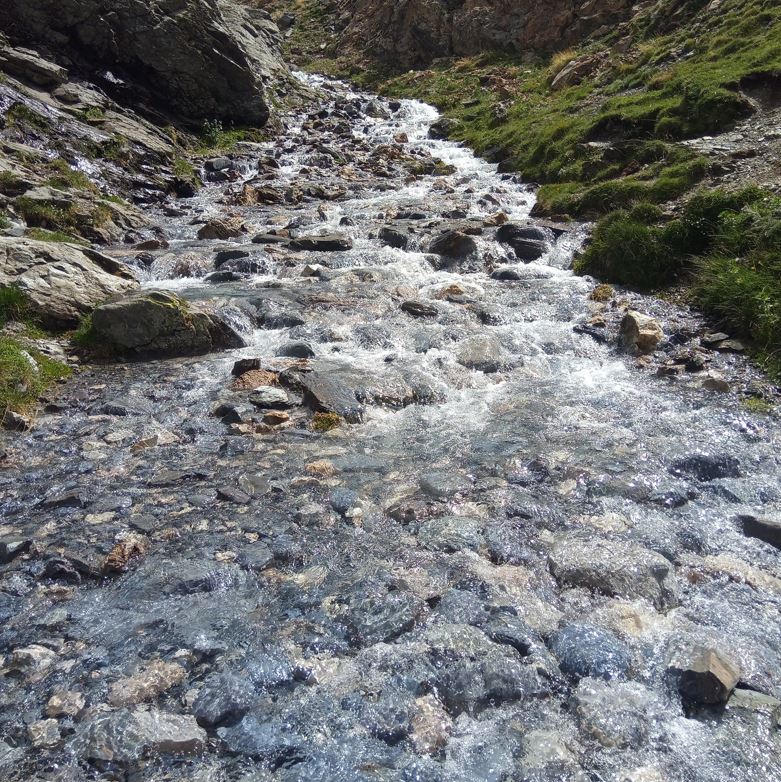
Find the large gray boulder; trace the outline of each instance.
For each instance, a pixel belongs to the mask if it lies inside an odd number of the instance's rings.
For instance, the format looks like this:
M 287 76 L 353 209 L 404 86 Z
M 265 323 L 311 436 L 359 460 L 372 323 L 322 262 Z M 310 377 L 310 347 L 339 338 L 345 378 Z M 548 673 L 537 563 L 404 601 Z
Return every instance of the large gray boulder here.
M 152 290 L 141 290 L 98 307 L 92 314 L 92 338 L 96 344 L 104 346 L 119 356 L 140 357 L 164 357 L 198 355 L 221 349 L 241 347 L 245 344 L 243 339 L 228 323 L 220 311 L 205 304 L 193 304 L 168 291 Z
M 70 244 L 37 241 L 22 238 L 0 237 L 0 287 L 15 286 L 23 292 L 36 319 L 53 328 L 67 328 L 77 325 L 80 318 L 111 297 L 131 291 L 139 285 L 125 265 L 92 249 Z
M 271 81 L 288 78 L 280 53 L 281 35 L 267 13 L 230 0 L 7 0 L 0 15 L 0 28 L 18 42 L 43 44 L 77 61 L 109 69 L 116 77 L 151 90 L 150 97 L 166 108 L 194 120 L 221 120 L 262 127 L 270 115 L 266 89 Z

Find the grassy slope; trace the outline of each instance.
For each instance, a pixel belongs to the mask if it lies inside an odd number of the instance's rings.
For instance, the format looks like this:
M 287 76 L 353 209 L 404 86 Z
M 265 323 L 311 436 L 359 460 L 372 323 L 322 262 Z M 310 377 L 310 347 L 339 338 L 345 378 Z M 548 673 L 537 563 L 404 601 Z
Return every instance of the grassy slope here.
M 576 266 L 578 271 L 647 290 L 684 282 L 692 301 L 717 318 L 727 330 L 755 340 L 758 354 L 775 373 L 781 368 L 781 209 L 777 198 L 752 190 L 737 198 L 714 192 L 697 197 L 671 222 L 670 204 L 688 200 L 707 174 L 708 162 L 679 141 L 725 130 L 752 111 L 738 89 L 744 79 L 761 74 L 781 74 L 781 5 L 775 0 L 726 0 L 710 11 L 707 0 L 666 0 L 607 37 L 585 42 L 579 50 L 560 53 L 550 61 L 529 62 L 527 58 L 500 53 L 436 63 L 427 71 L 393 74 L 342 51 L 322 5 L 311 0 L 296 0 L 299 23 L 289 43 L 290 54 L 305 68 L 346 78 L 389 95 L 424 99 L 458 122 L 451 136 L 498 161 L 504 170 L 520 171 L 526 179 L 540 184 L 537 211 L 541 214 L 599 220 L 593 244 Z M 597 54 L 600 64 L 584 82 L 558 90 L 551 89 L 552 80 L 572 59 Z
M 25 333 L 21 336 L 0 334 L 0 422 L 8 410 L 27 414 L 33 411 L 39 398 L 46 390 L 60 379 L 71 374 L 68 367 L 45 356 L 28 344 L 31 340 L 45 335 L 30 321 L 24 296 L 18 289 L 11 287 L 0 288 L 0 328 L 10 321 L 25 322 Z

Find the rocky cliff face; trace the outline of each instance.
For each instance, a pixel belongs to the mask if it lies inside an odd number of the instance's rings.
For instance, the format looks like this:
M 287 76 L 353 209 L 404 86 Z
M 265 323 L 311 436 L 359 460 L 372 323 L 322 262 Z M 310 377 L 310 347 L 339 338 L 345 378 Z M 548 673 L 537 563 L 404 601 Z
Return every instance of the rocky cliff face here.
M 286 81 L 287 71 L 281 59 L 279 30 L 266 13 L 225 0 L 10 0 L 4 5 L 0 28 L 23 45 L 46 45 L 70 63 L 111 71 L 108 81 L 125 81 L 130 92 L 191 120 L 220 120 L 261 127 L 269 117 L 269 91 L 276 82 Z
M 584 39 L 587 35 L 626 19 L 634 4 L 629 0 L 553 0 L 545 3 L 523 0 L 347 0 L 343 5 L 343 19 L 349 19 L 344 35 L 344 43 L 389 63 L 407 68 L 427 65 L 437 57 L 470 55 L 489 50 L 538 51 L 552 51 L 566 48 Z

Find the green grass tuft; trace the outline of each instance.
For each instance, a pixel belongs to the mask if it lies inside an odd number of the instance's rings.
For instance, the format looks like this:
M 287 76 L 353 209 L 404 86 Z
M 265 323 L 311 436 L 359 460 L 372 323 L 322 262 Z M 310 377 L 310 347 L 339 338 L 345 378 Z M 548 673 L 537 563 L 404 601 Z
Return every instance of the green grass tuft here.
M 24 321 L 28 317 L 29 311 L 29 307 L 28 302 L 23 292 L 17 287 L 13 286 L 0 286 L 0 326 L 10 321 Z
M 24 343 L 14 338 L 0 336 L 0 420 L 8 410 L 20 413 L 26 413 L 32 410 L 41 394 L 48 388 L 62 378 L 67 377 L 71 372 L 70 368 L 45 356 L 36 350 L 26 347 Z
M 39 241 L 77 244 L 87 246 L 90 244 L 86 240 L 74 237 L 70 234 L 60 231 L 53 231 L 41 228 L 31 228 L 26 230 L 25 235 L 28 238 Z

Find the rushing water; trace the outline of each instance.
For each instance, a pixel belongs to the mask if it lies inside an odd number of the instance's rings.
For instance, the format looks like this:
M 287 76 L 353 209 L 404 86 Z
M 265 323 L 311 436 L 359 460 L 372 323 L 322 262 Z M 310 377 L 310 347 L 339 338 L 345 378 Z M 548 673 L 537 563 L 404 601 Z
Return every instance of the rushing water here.
M 5 780 L 437 780 L 549 780 L 637 782 L 770 782 L 781 779 L 777 699 L 781 694 L 781 576 L 776 548 L 742 534 L 739 514 L 775 515 L 781 507 L 778 419 L 749 414 L 732 395 L 707 392 L 696 375 L 669 380 L 639 368 L 610 339 L 602 343 L 574 329 L 595 314 L 590 282 L 567 270 L 583 237 L 577 229 L 562 235 L 539 261 L 522 265 L 488 227 L 476 237 L 477 259 L 437 271 L 423 250 L 442 229 L 455 223 L 479 226 L 495 212 L 526 223 L 534 200 L 532 191 L 456 144 L 427 138 L 436 111 L 412 100 L 395 107 L 317 78 L 302 76 L 323 93 L 321 113 L 292 118 L 279 141 L 241 150 L 235 181 L 209 184 L 176 218 L 157 215 L 171 241 L 152 264 L 144 285 L 171 288 L 190 298 L 263 299 L 275 309 L 299 315 L 304 325 L 257 330 L 242 309 L 235 319 L 251 344 L 242 350 L 198 358 L 93 368 L 63 387 L 59 411 L 43 414 L 34 432 L 7 440 L 7 467 L 0 475 L 2 537 L 34 541 L 28 553 L 0 567 L 1 730 L 0 775 Z M 291 424 L 258 434 L 241 433 L 211 414 L 218 400 L 243 401 L 249 392 L 228 392 L 235 359 L 260 357 L 264 367 L 283 371 L 294 362 L 274 355 L 290 339 L 308 341 L 316 355 L 307 367 L 359 392 L 363 419 L 323 434 L 313 432 L 307 407 L 291 409 Z M 298 253 L 248 241 L 198 242 L 197 222 L 237 213 L 258 233 L 292 224 L 298 233 L 342 232 L 354 240 L 351 251 Z M 711 648 L 740 669 L 738 691 L 725 707 L 683 703 L 669 665 L 695 647 Z M 231 205 L 229 195 L 257 174 L 254 161 L 270 154 L 279 164 L 265 184 L 284 190 L 305 181 L 346 188 L 339 199 L 248 208 Z M 224 285 L 203 282 L 217 245 L 249 248 L 262 273 Z M 49 745 L 33 748 L 27 726 L 45 718 L 51 696 L 79 692 L 84 703 L 71 714 L 56 714 Z M 392 157 L 372 157 L 380 144 L 454 166 L 455 174 L 406 176 Z M 185 671 L 123 701 L 114 685 L 160 660 Z M 634 306 L 659 315 L 667 332 L 695 339 L 698 323 L 669 305 L 634 296 Z M 101 579 L 99 565 L 117 541 L 140 540 L 143 551 L 122 574 Z M 382 246 L 377 229 L 390 223 L 414 228 L 407 250 Z M 414 319 L 400 307 L 410 299 L 436 306 L 435 316 Z M 169 277 L 185 254 L 203 267 L 186 277 Z M 714 363 L 751 376 L 741 359 L 713 355 Z M 493 279 L 489 270 L 510 263 L 518 280 Z M 136 715 L 145 711 L 161 722 L 146 734 Z M 301 276 L 306 263 L 327 266 L 320 278 Z M 170 716 L 195 715 L 206 734 L 189 722 L 165 723 Z

